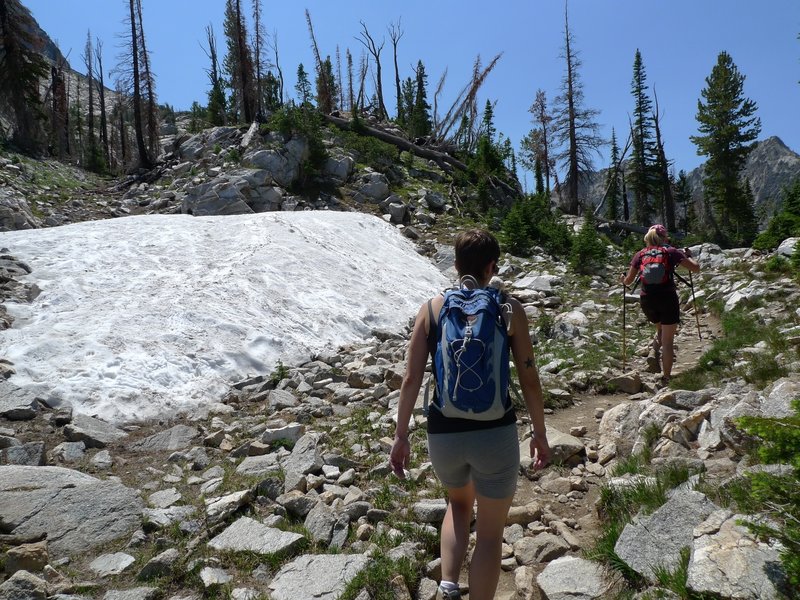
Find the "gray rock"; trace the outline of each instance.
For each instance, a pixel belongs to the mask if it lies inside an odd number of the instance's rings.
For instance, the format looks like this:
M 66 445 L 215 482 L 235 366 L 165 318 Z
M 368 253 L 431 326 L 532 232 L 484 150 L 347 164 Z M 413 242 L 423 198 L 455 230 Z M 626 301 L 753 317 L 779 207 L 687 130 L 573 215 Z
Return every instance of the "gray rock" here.
M 111 480 L 99 480 L 91 476 L 60 467 L 40 467 L 6 466 L 0 468 L 0 520 L 6 530 L 18 535 L 47 533 L 50 553 L 55 557 L 81 553 L 128 535 L 139 526 L 142 512 L 142 502 L 137 492 Z
M 199 436 L 199 432 L 194 428 L 183 425 L 177 425 L 167 430 L 140 440 L 130 445 L 130 449 L 137 452 L 149 452 L 172 451 L 185 449 L 191 447 L 193 441 Z
M 693 410 L 708 403 L 715 396 L 712 390 L 693 391 L 679 390 L 664 390 L 655 396 L 652 401 L 670 408 L 682 410 Z
M 7 580 L 0 585 L 0 600 L 45 600 L 47 595 L 47 582 L 26 571 L 17 571 Z
M 74 463 L 79 462 L 84 458 L 86 447 L 83 441 L 77 442 L 65 442 L 57 446 L 51 451 L 51 455 L 54 460 L 67 463 Z
M 232 577 L 223 569 L 208 567 L 204 567 L 200 573 L 200 577 L 203 584 L 206 588 L 222 585 L 224 585 L 232 581 Z
M 410 509 L 414 516 L 415 522 L 424 523 L 441 524 L 444 518 L 447 508 L 447 502 L 443 499 L 428 499 L 415 502 Z
M 162 509 L 151 509 L 145 508 L 143 511 L 143 517 L 146 522 L 159 528 L 164 528 L 187 519 L 196 513 L 197 509 L 193 506 L 173 506 Z
M 171 488 L 159 491 L 150 495 L 147 502 L 153 507 L 163 509 L 168 508 L 181 500 L 181 494 L 174 488 Z
M 137 577 L 141 580 L 147 580 L 159 577 L 167 576 L 171 574 L 176 563 L 180 560 L 181 554 L 176 548 L 170 548 L 159 554 L 148 561 L 140 571 Z
M 761 600 L 776 600 L 788 592 L 786 578 L 781 565 L 778 549 L 774 546 L 759 541 L 743 526 L 737 524 L 737 520 L 745 519 L 744 515 L 733 515 L 728 511 L 717 511 L 695 529 L 693 547 L 687 582 L 688 589 L 696 593 L 727 598 Z
M 278 440 L 286 440 L 293 444 L 295 444 L 305 432 L 305 427 L 301 424 L 297 423 L 293 423 L 282 427 L 266 429 L 262 435 L 261 440 L 264 443 L 272 443 Z
M 294 447 L 290 455 L 282 461 L 283 471 L 303 474 L 315 473 L 320 471 L 324 463 L 321 452 L 318 448 L 318 435 L 309 433 L 300 438 Z
M 212 523 L 217 523 L 223 521 L 229 516 L 247 504 L 252 500 L 253 494 L 249 489 L 236 492 L 220 497 L 210 498 L 205 500 L 205 507 L 207 519 Z
M 27 230 L 41 227 L 41 223 L 39 219 L 35 217 L 26 199 L 19 193 L 11 188 L 3 186 L 0 190 L 0 232 L 4 231 Z
M 72 422 L 64 427 L 64 434 L 68 441 L 76 442 L 82 441 L 90 448 L 101 448 L 120 440 L 127 436 L 127 433 L 104 421 L 82 414 L 74 415 Z
M 355 163 L 352 157 L 345 155 L 339 156 L 329 156 L 323 168 L 323 174 L 341 183 L 347 182 L 354 169 Z
M 635 571 L 649 580 L 654 581 L 653 568 L 662 567 L 674 572 L 680 563 L 680 552 L 682 548 L 692 545 L 693 540 L 692 531 L 695 526 L 703 522 L 716 508 L 705 495 L 694 491 L 685 490 L 674 493 L 665 504 L 650 515 L 638 517 L 631 523 L 626 525 L 615 546 L 615 552 Z
M 89 569 L 95 573 L 98 577 L 105 577 L 118 575 L 122 573 L 135 562 L 135 558 L 128 554 L 119 552 L 111 554 L 105 554 L 98 557 L 89 564 Z
M 762 416 L 770 418 L 781 418 L 791 416 L 794 412 L 791 407 L 791 401 L 796 398 L 800 397 L 800 381 L 788 378 L 783 378 L 774 382 L 767 391 L 767 396 L 761 403 Z
M 424 196 L 424 201 L 430 209 L 437 212 L 443 210 L 447 204 L 447 198 L 442 194 L 438 192 L 426 190 Z
M 570 551 L 570 545 L 560 537 L 549 533 L 541 533 L 533 537 L 524 537 L 513 544 L 514 552 L 518 563 L 522 565 L 530 565 L 538 563 L 551 561 L 565 554 Z
M 304 518 L 313 508 L 317 504 L 318 500 L 310 497 L 303 493 L 297 490 L 293 490 L 277 497 L 276 502 L 284 507 L 290 513 L 298 517 Z
M 536 582 L 544 598 L 548 600 L 593 600 L 605 597 L 611 590 L 613 582 L 606 578 L 602 566 L 595 562 L 572 556 L 564 556 L 549 563 L 545 568 L 536 578 Z
M 314 600 L 334 600 L 340 596 L 349 582 L 366 568 L 370 561 L 369 556 L 358 554 L 342 555 L 304 555 L 283 566 L 269 585 L 271 600 L 296 600 L 300 598 L 314 598 Z
M 273 182 L 284 188 L 290 187 L 296 180 L 300 173 L 300 164 L 307 158 L 308 148 L 298 148 L 296 140 L 292 140 L 290 144 L 295 143 L 292 147 L 287 146 L 278 150 L 259 150 L 249 155 L 245 155 L 244 164 L 268 172 Z
M 281 467 L 278 463 L 278 455 L 273 453 L 257 456 L 248 456 L 237 466 L 236 473 L 241 475 L 254 476 L 263 476 L 280 471 Z
M 618 453 L 624 455 L 630 454 L 639 429 L 638 421 L 642 408 L 640 403 L 623 403 L 611 408 L 604 413 L 599 427 L 599 447 L 616 444 Z
M 546 430 L 547 439 L 551 449 L 551 458 L 554 463 L 563 463 L 567 461 L 572 457 L 584 451 L 584 444 L 580 439 L 560 431 L 552 427 L 547 427 Z M 525 439 L 520 444 L 520 453 L 522 457 L 530 457 L 530 439 Z
M 305 538 L 301 535 L 296 533 L 283 531 L 279 529 L 267 526 L 248 517 L 241 517 L 222 532 L 208 542 L 208 546 L 216 550 L 249 551 L 261 554 L 272 554 L 285 551 L 289 552 L 297 548 Z
M 42 466 L 46 464 L 45 447 L 44 442 L 31 442 L 20 445 L 10 447 L 0 452 L 0 454 L 8 465 L 31 466 L 31 467 Z
M 318 502 L 307 515 L 304 524 L 309 533 L 314 541 L 323 543 L 327 546 L 331 541 L 334 527 L 337 523 L 337 519 L 332 510 L 322 502 Z
M 156 600 L 158 597 L 160 592 L 158 588 L 148 587 L 139 587 L 125 590 L 110 590 L 103 596 L 103 600 Z
M 268 405 L 276 410 L 281 410 L 285 408 L 292 408 L 299 405 L 299 401 L 291 392 L 284 390 L 271 390 L 268 396 Z
M 776 251 L 776 254 L 791 258 L 800 239 L 800 238 L 796 237 L 791 237 L 782 241 Z
M 34 419 L 38 411 L 38 405 L 36 396 L 22 389 L 12 385 L 6 381 L 0 380 L 0 416 L 9 420 L 16 421 L 20 421 Z
M 359 177 L 359 181 L 355 186 L 358 192 L 374 202 L 381 202 L 389 196 L 389 182 L 385 175 L 376 172 L 368 171 Z
M 628 394 L 638 394 L 642 389 L 642 382 L 638 371 L 633 371 L 609 379 L 608 384 L 621 391 Z

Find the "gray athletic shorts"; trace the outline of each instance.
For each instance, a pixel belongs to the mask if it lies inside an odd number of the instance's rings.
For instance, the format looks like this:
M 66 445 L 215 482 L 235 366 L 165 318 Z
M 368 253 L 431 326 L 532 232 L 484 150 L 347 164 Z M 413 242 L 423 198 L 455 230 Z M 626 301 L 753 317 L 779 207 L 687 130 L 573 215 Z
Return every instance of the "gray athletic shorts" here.
M 515 423 L 501 427 L 467 432 L 428 434 L 429 455 L 435 472 L 442 484 L 449 488 L 461 488 L 473 480 L 477 494 L 494 499 L 500 499 L 513 496 L 516 489 L 520 462 L 519 442 Z

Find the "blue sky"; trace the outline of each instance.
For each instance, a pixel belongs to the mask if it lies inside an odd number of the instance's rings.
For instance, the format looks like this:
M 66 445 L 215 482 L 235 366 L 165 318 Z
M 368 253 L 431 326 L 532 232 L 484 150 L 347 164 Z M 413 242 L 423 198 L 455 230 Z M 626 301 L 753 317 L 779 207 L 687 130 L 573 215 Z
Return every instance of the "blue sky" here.
M 777 134 L 792 150 L 800 151 L 800 0 L 572 0 L 569 5 L 570 24 L 581 59 L 586 106 L 600 110 L 598 121 L 606 138 L 614 127 L 623 144 L 632 107 L 630 85 L 634 52 L 641 50 L 650 89 L 658 92 L 667 155 L 675 161 L 675 168 L 689 170 L 703 162 L 688 137 L 697 133 L 696 114 L 700 93 L 720 51 L 727 50 L 745 77 L 745 94 L 757 102 L 762 123 L 761 139 Z M 309 72 L 314 64 L 303 10 L 310 9 L 321 53 L 334 56 L 338 44 L 343 57 L 347 46 L 357 58 L 362 48 L 356 39 L 362 19 L 376 38 L 386 38 L 383 56 L 385 100 L 392 113 L 395 102 L 388 25 L 401 17 L 405 34 L 398 47 L 401 77 L 410 76 L 418 58 L 424 62 L 429 79 L 429 97 L 446 67 L 449 75 L 439 106 L 448 107 L 469 77 L 477 54 L 486 62 L 499 52 L 505 53 L 482 89 L 481 106 L 486 99 L 497 100 L 495 126 L 516 144 L 531 127 L 528 109 L 540 87 L 551 101 L 558 92 L 565 65 L 560 55 L 563 44 L 564 3 L 556 0 L 406 0 L 400 3 L 381 0 L 281 0 L 262 0 L 268 31 L 277 31 L 281 64 L 287 80 L 287 92 L 293 93 L 294 72 L 301 61 Z M 158 100 L 186 110 L 194 100 L 206 103 L 208 60 L 200 45 L 205 43 L 205 26 L 213 23 L 221 52 L 224 0 L 143 0 L 144 24 L 156 76 Z M 88 28 L 105 43 L 105 65 L 114 65 L 127 8 L 127 0 L 22 0 L 79 71 Z M 607 166 L 607 153 L 595 160 L 597 168 Z M 251 0 L 241 0 L 249 10 Z

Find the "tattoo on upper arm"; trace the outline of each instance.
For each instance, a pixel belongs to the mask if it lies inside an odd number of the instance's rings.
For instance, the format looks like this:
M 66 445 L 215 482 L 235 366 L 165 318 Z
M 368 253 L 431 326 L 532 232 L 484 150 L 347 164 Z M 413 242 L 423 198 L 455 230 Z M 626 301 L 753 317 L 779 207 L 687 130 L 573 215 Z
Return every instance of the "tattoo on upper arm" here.
M 526 369 L 527 368 L 533 368 L 534 364 L 533 361 L 533 359 L 529 357 L 525 362 Z

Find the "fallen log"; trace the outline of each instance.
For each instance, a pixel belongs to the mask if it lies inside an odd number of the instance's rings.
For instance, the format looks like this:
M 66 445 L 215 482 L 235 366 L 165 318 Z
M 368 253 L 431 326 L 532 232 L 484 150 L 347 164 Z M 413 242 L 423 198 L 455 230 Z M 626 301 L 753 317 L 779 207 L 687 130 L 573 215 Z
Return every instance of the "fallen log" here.
M 363 123 L 356 128 L 350 120 L 330 115 L 322 115 L 327 121 L 344 130 L 355 131 L 371 136 L 409 152 L 421 158 L 432 160 L 441 168 L 448 173 L 452 172 L 454 168 L 463 171 L 467 171 L 466 164 L 449 155 L 416 145 L 408 140 L 373 127 L 368 126 Z

